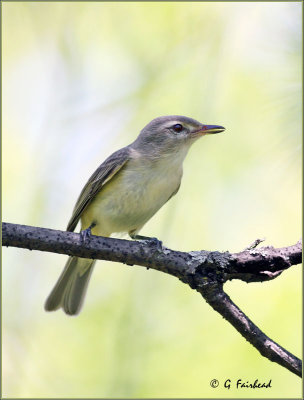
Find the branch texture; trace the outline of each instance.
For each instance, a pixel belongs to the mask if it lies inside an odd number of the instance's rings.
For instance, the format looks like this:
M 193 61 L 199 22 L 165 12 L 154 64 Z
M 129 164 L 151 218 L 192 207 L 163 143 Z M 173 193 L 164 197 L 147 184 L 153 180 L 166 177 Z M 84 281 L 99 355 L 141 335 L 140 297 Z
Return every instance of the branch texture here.
M 76 256 L 86 258 L 107 260 L 132 265 L 138 265 L 164 272 L 174 276 L 202 294 L 207 302 L 239 331 L 244 338 L 248 341 L 265 357 L 281 365 L 301 377 L 302 364 L 300 360 L 266 336 L 232 301 L 223 290 L 223 285 L 227 280 L 238 279 L 247 282 L 267 281 L 275 278 L 293 265 L 300 264 L 302 260 L 302 245 L 301 241 L 292 246 L 280 248 L 267 247 L 255 248 L 259 241 L 242 252 L 236 253 L 208 251 L 179 252 L 164 247 L 161 251 L 155 246 L 146 242 L 142 242 L 92 236 L 87 242 L 83 243 L 80 234 L 42 228 L 7 223 L 3 223 L 2 232 L 2 245 Z

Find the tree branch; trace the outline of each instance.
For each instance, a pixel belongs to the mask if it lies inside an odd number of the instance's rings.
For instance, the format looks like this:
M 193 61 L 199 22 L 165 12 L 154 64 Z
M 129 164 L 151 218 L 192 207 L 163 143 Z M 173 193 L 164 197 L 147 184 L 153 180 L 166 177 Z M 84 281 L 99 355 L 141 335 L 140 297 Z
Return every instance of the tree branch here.
M 285 269 L 302 262 L 302 245 L 301 241 L 292 246 L 280 248 L 267 247 L 255 248 L 261 240 L 257 241 L 247 249 L 238 253 L 201 251 L 185 252 L 174 251 L 164 247 L 162 251 L 149 243 L 93 236 L 84 244 L 80 235 L 75 233 L 7 223 L 3 223 L 3 245 L 70 255 L 87 258 L 107 260 L 131 265 L 135 264 L 167 273 L 176 277 L 200 293 L 208 303 L 239 331 L 245 339 L 251 343 L 264 357 L 281 365 L 301 377 L 302 364 L 300 360 L 273 341 L 262 332 L 231 300 L 223 290 L 223 285 L 227 280 L 238 279 L 248 282 L 265 281 L 277 278 Z
M 206 301 L 241 333 L 243 337 L 259 351 L 261 355 L 267 358 L 271 361 L 275 362 L 301 377 L 302 364 L 300 360 L 268 337 L 234 304 L 230 298 L 222 289 L 219 285 L 215 285 L 204 288 L 201 292 Z

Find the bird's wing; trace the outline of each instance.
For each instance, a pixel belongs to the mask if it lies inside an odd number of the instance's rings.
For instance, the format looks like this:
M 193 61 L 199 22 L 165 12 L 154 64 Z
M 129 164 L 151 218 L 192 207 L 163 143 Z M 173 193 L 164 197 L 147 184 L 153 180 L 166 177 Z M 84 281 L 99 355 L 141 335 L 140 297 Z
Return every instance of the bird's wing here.
M 74 231 L 82 213 L 95 196 L 110 179 L 129 161 L 130 155 L 130 151 L 128 147 L 125 147 L 115 152 L 104 161 L 96 170 L 90 178 L 84 187 L 78 199 L 74 208 L 72 216 L 69 222 L 67 227 L 67 231 Z

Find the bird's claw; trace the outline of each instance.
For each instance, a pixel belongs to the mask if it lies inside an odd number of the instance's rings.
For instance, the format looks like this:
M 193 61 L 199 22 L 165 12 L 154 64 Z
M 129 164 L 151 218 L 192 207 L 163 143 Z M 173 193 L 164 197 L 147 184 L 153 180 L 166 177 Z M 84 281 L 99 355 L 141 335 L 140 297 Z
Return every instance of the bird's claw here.
M 81 239 L 82 242 L 85 243 L 90 239 L 92 235 L 91 231 L 91 227 L 90 227 L 86 229 L 81 231 L 80 233 Z
M 156 237 L 153 237 L 143 240 L 144 243 L 145 241 L 145 243 L 154 247 L 159 251 L 163 251 L 163 246 L 162 241 L 158 240 Z
M 162 241 L 161 241 L 154 237 L 149 237 L 140 235 L 130 234 L 130 237 L 133 239 L 137 240 L 150 246 L 151 246 L 155 247 L 157 251 L 163 251 L 164 247 L 163 249 Z

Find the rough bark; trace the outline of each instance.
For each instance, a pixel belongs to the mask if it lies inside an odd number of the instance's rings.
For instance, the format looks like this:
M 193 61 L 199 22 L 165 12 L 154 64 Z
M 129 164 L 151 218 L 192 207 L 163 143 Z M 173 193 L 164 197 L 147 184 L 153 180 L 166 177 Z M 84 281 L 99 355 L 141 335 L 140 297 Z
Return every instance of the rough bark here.
M 281 365 L 297 375 L 302 376 L 302 361 L 290 353 L 268 337 L 235 305 L 223 289 L 223 285 L 227 280 L 238 279 L 247 282 L 266 281 L 276 278 L 286 269 L 293 265 L 300 264 L 302 260 L 302 245 L 301 241 L 292 246 L 280 248 L 268 247 L 255 248 L 262 241 L 257 239 L 253 245 L 241 252 L 235 253 L 212 251 L 203 251 L 182 252 L 169 249 L 165 247 L 160 249 L 152 243 L 91 236 L 89 240 L 83 242 L 81 234 L 15 224 L 3 223 L 2 236 L 3 245 L 77 256 L 87 258 L 107 260 L 132 265 L 138 265 L 164 272 L 176 277 L 200 293 L 208 303 L 239 331 L 244 338 L 248 341 L 266 358 Z

